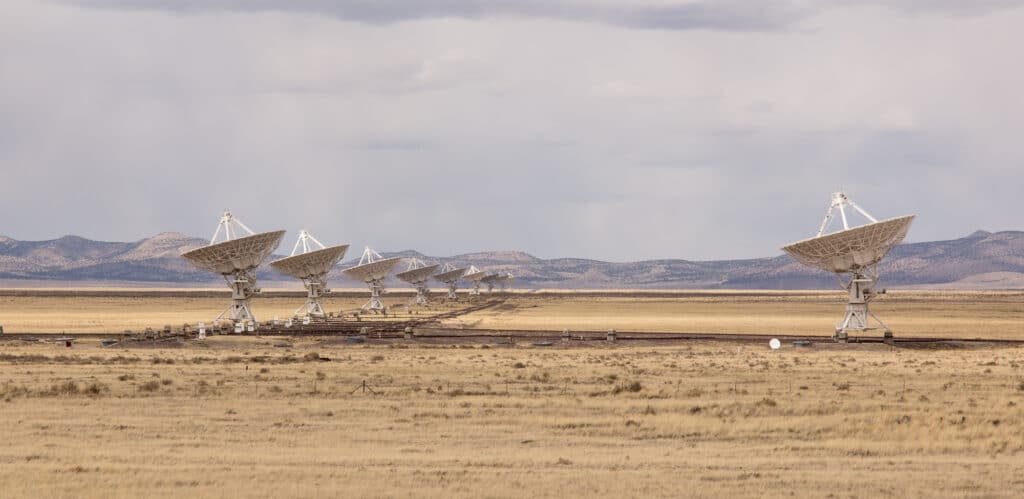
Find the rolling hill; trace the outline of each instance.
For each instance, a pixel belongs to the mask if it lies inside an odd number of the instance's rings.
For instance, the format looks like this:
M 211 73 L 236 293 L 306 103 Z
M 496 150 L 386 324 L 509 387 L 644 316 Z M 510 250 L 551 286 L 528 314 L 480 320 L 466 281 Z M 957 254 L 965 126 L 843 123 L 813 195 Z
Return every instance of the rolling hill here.
M 417 257 L 429 262 L 449 261 L 459 265 L 475 265 L 485 270 L 511 272 L 517 277 L 516 287 L 598 289 L 603 288 L 760 289 L 833 288 L 836 284 L 835 276 L 802 267 L 786 255 L 744 260 L 694 261 L 672 259 L 617 263 L 575 258 L 541 259 L 520 251 L 481 252 L 447 257 L 433 257 L 409 250 L 384 256 Z M 217 283 L 217 278 L 191 268 L 179 255 L 183 252 L 206 244 L 205 240 L 174 233 L 164 233 L 135 242 L 103 242 L 71 235 L 48 241 L 20 241 L 0 236 L 0 278 L 9 283 L 30 282 L 99 282 L 108 281 L 176 285 Z M 956 240 L 904 244 L 895 248 L 883 265 L 884 284 L 891 287 L 918 287 L 981 289 L 1010 289 L 1024 286 L 1024 232 L 978 232 Z M 356 263 L 349 258 L 330 276 L 335 285 L 349 287 L 359 285 L 341 275 L 340 269 Z M 259 276 L 264 283 L 293 282 L 265 265 Z

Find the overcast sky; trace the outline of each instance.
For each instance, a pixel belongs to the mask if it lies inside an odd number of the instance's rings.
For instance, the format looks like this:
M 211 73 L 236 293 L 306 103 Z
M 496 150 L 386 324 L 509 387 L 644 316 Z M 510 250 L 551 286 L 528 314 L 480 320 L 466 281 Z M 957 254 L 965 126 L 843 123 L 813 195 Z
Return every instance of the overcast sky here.
M 839 188 L 878 218 L 917 213 L 909 240 L 954 239 L 978 229 L 1022 229 L 1024 94 L 1024 1 L 786 1 L 341 0 L 2 0 L 0 16 L 0 233 L 20 239 L 47 239 L 70 233 L 104 240 L 136 240 L 165 230 L 210 237 L 221 209 L 229 208 L 254 230 L 289 229 L 287 247 L 303 226 L 326 242 L 445 255 L 481 250 L 520 249 L 542 257 L 577 256 L 619 261 L 652 258 L 719 259 L 776 255 L 781 245 L 814 234 L 833 191 Z

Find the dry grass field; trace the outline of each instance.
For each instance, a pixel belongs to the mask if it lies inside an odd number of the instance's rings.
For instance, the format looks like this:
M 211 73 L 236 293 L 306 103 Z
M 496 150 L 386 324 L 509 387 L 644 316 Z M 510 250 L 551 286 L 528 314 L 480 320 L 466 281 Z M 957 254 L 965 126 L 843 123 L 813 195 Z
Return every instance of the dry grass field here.
M 1024 346 L 835 344 L 823 343 L 771 352 L 763 344 L 691 341 L 659 346 L 602 342 L 504 345 L 496 343 L 439 344 L 417 339 L 348 344 L 338 338 L 213 337 L 201 341 L 102 347 L 95 338 L 83 338 L 72 347 L 0 338 L 0 488 L 3 497 L 521 497 L 635 496 L 656 497 L 1024 497 Z M 836 293 L 696 292 L 692 293 L 512 294 L 497 306 L 447 321 L 447 326 L 512 329 L 829 334 L 842 309 Z M 0 320 L 8 333 L 90 333 L 197 322 L 217 314 L 227 301 L 221 296 L 105 292 L 98 294 L 0 294 Z M 875 307 L 899 335 L 1024 339 L 1024 297 L 1021 293 L 901 291 L 882 298 Z M 303 299 L 268 296 L 254 300 L 260 317 L 287 316 Z M 330 298 L 329 310 L 353 309 L 363 303 L 364 296 Z M 391 296 L 389 304 L 404 303 L 408 298 Z
M 843 294 L 827 292 L 762 292 L 753 295 L 736 292 L 698 292 L 686 297 L 643 296 L 636 297 L 564 296 L 560 297 L 517 295 L 507 306 L 481 311 L 461 317 L 449 324 L 485 328 L 539 330 L 602 330 L 668 332 L 820 335 L 830 335 L 843 313 Z M 898 336 L 1011 339 L 1024 339 L 1024 292 L 896 291 L 873 302 L 872 309 Z
M 676 332 L 829 335 L 842 314 L 842 294 L 829 292 L 714 292 L 610 294 L 583 296 L 566 292 L 545 294 L 513 293 L 503 305 L 448 321 L 447 325 L 502 329 L 551 330 L 600 330 Z M 8 333 L 112 333 L 211 320 L 230 302 L 226 296 L 178 296 L 135 290 L 136 296 L 68 296 L 14 295 L 0 293 L 0 322 Z M 902 291 L 893 292 L 877 300 L 872 308 L 900 337 L 927 336 L 971 338 L 1024 339 L 1024 292 Z M 253 309 L 261 320 L 289 317 L 304 299 L 296 297 L 259 297 L 253 300 Z M 365 295 L 350 294 L 325 300 L 329 311 L 353 310 L 365 303 Z M 385 299 L 389 305 L 404 305 L 409 298 L 395 295 Z
M 170 348 L 103 348 L 90 339 L 71 347 L 0 341 L 0 489 L 5 497 L 287 497 L 587 497 L 1023 497 L 1024 489 L 1024 349 L 996 347 L 946 350 L 892 349 L 883 345 L 821 345 L 770 352 L 761 345 L 695 342 L 665 347 L 595 345 L 587 348 L 480 345 L 432 346 L 401 340 L 391 345 L 349 345 L 333 340 L 302 340 L 282 349 L 274 338 L 215 337 Z M 375 393 L 354 391 L 364 380 Z

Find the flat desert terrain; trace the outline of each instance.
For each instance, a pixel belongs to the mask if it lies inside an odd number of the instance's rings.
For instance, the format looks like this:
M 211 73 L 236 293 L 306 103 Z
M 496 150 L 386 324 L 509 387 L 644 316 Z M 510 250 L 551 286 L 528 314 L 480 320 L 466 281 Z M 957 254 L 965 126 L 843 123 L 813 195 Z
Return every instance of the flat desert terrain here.
M 431 346 L 401 339 L 387 344 L 350 345 L 331 339 L 291 341 L 271 338 L 214 337 L 173 348 L 102 348 L 91 339 L 69 348 L 52 344 L 0 343 L 0 406 L 3 412 L 0 482 L 5 497 L 179 497 L 183 496 L 326 497 L 578 497 L 582 496 L 675 497 L 1024 497 L 1024 349 L 1017 347 L 964 348 L 944 350 L 893 348 L 883 345 L 819 345 L 770 351 L 761 345 L 720 342 L 649 348 L 604 344 L 585 348 L 481 345 Z
M 784 335 L 831 335 L 836 323 L 842 319 L 844 294 L 838 292 L 716 291 L 665 292 L 606 291 L 583 293 L 564 292 L 496 294 L 492 297 L 506 300 L 501 305 L 446 322 L 446 326 L 522 330 L 604 330 L 658 332 L 771 334 Z M 50 295 L 31 290 L 0 290 L 0 322 L 8 333 L 109 333 L 208 322 L 230 303 L 227 293 L 137 290 L 75 292 L 67 291 Z M 906 291 L 893 291 L 872 303 L 872 310 L 899 336 L 1007 339 L 1024 339 L 1024 292 Z M 305 300 L 295 292 L 290 296 L 263 296 L 253 299 L 252 309 L 260 320 L 289 317 Z M 324 300 L 327 311 L 353 311 L 366 302 L 366 292 L 347 292 Z M 391 295 L 384 301 L 396 311 L 403 311 L 410 297 Z M 421 313 L 452 310 L 439 304 Z
M 448 344 L 416 338 L 350 343 L 339 337 L 212 336 L 206 339 L 130 343 L 106 347 L 88 334 L 194 323 L 217 314 L 227 301 L 223 295 L 104 292 L 100 293 L 0 294 L 0 321 L 8 332 L 83 334 L 73 346 L 0 337 L 0 489 L 5 497 L 525 497 L 1024 497 L 1024 345 L 1011 343 L 837 344 L 822 342 L 770 351 L 762 341 L 686 341 L 652 344 L 596 341 L 544 344 L 495 338 Z M 522 330 L 596 330 L 829 335 L 842 310 L 839 293 L 686 292 L 688 293 L 519 293 L 495 298 L 495 306 L 445 321 L 444 327 Z M 1024 295 L 1012 292 L 943 292 L 903 291 L 880 298 L 874 309 L 901 335 L 1024 340 Z M 265 296 L 253 303 L 262 318 L 288 315 L 303 299 L 293 296 Z M 345 295 L 328 300 L 329 310 L 355 309 L 365 298 Z M 405 303 L 406 297 L 391 296 L 390 304 Z

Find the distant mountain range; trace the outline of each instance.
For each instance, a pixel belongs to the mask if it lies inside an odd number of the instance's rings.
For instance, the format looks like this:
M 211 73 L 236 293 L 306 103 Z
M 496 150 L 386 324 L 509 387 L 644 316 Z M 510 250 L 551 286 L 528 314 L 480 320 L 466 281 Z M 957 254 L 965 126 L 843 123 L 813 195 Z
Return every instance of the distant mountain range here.
M 673 259 L 618 263 L 573 258 L 541 259 L 519 251 L 484 252 L 445 257 L 432 257 L 409 250 L 383 256 L 415 257 L 434 263 L 442 261 L 494 271 L 509 271 L 515 275 L 517 288 L 610 289 L 618 288 L 741 289 L 827 289 L 836 287 L 835 276 L 803 267 L 787 256 L 743 260 L 693 261 Z M 208 244 L 206 240 L 175 233 L 163 233 L 137 242 L 101 242 L 73 236 L 47 241 L 20 241 L 0 236 L 0 278 L 8 285 L 40 281 L 97 283 L 106 281 L 117 282 L 176 285 L 216 283 L 218 278 L 192 268 L 179 256 L 182 252 Z M 920 287 L 978 289 L 1010 289 L 1024 287 L 1024 232 L 992 232 L 980 231 L 957 240 L 906 244 L 896 247 L 882 266 L 884 285 L 891 287 Z M 294 281 L 264 265 L 258 274 L 264 285 Z M 339 269 L 355 264 L 350 258 L 331 274 L 331 281 L 338 287 L 352 287 L 360 285 L 344 277 Z

